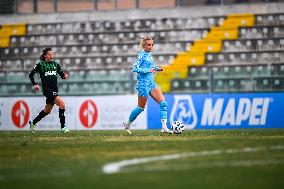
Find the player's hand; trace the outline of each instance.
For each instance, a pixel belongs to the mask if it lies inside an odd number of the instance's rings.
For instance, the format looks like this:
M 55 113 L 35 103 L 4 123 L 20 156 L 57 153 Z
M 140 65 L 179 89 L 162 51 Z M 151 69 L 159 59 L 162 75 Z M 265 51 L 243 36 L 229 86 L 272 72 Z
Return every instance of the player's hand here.
M 155 69 L 155 70 L 160 72 L 165 70 L 162 69 L 164 68 L 159 67 Z
M 67 79 L 69 76 L 69 75 L 65 73 L 64 77 L 63 78 L 63 79 Z
M 38 85 L 34 85 L 33 88 L 34 91 L 37 92 L 39 91 L 39 86 Z
M 156 72 L 155 68 L 151 68 L 150 71 L 151 73 L 155 73 Z

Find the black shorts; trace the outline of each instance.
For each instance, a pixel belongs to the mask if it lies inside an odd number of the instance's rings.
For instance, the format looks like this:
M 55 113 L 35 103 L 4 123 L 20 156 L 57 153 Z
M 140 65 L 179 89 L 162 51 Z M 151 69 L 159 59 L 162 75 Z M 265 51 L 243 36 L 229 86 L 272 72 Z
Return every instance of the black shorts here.
M 58 96 L 58 92 L 54 91 L 46 91 L 42 94 L 46 97 L 46 104 L 49 104 L 54 105 L 54 101 L 57 96 Z

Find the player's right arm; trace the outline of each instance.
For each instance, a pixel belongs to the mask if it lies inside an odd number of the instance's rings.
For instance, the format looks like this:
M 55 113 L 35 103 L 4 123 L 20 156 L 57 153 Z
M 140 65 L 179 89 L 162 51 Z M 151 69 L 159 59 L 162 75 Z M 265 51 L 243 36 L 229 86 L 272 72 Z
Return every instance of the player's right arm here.
M 35 92 L 39 91 L 39 87 L 35 81 L 34 78 L 35 73 L 39 72 L 38 71 L 38 67 L 39 67 L 37 63 L 29 74 L 29 77 L 33 86 L 33 89 Z

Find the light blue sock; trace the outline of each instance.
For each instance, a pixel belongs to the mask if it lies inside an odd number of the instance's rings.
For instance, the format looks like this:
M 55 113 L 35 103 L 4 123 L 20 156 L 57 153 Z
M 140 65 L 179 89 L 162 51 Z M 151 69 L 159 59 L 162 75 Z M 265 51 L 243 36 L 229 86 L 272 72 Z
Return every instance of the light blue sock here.
M 167 119 L 167 102 L 164 100 L 159 103 L 160 109 L 160 118 L 163 119 Z
M 144 109 L 138 106 L 138 107 L 135 108 L 131 113 L 129 117 L 129 122 L 132 123 L 137 117 L 140 113 L 144 111 Z

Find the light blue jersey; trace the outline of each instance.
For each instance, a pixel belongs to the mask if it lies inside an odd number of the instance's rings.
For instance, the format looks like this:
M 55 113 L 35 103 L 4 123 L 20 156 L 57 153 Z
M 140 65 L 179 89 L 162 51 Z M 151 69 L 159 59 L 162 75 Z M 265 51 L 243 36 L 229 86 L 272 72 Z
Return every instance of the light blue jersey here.
M 157 85 L 154 80 L 154 73 L 151 73 L 151 68 L 153 68 L 157 71 L 162 71 L 158 66 L 154 65 L 154 63 L 151 55 L 150 52 L 147 52 L 143 50 L 138 53 L 137 59 L 133 66 L 133 72 L 137 72 L 137 85 L 136 89 L 137 89 L 138 96 L 148 98 L 149 94 L 157 87 Z M 171 134 L 172 132 L 167 127 L 167 103 L 164 99 L 160 101 L 159 100 L 161 122 L 162 122 L 162 128 L 161 132 L 163 133 L 167 133 Z M 139 107 L 139 104 L 130 114 L 128 121 L 128 122 L 124 123 L 125 130 L 129 133 L 131 133 L 129 129 L 130 129 L 130 124 L 136 119 L 138 115 L 144 111 L 144 107 Z
M 159 68 L 158 66 L 154 65 L 153 59 L 150 53 L 143 50 L 139 52 L 137 56 L 137 59 L 133 66 L 133 72 L 137 72 L 137 88 L 138 96 L 148 97 L 150 92 L 155 88 L 157 87 L 157 85 L 154 80 L 154 74 L 150 72 L 150 69 L 153 68 Z

